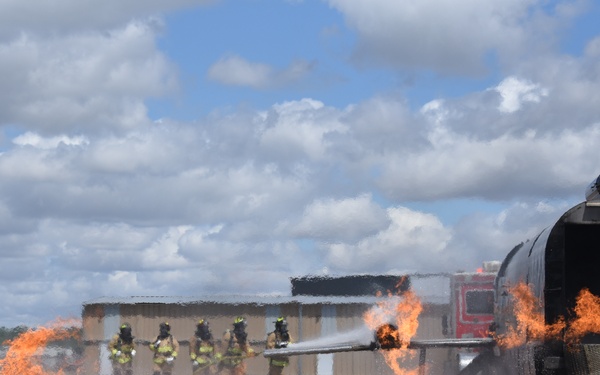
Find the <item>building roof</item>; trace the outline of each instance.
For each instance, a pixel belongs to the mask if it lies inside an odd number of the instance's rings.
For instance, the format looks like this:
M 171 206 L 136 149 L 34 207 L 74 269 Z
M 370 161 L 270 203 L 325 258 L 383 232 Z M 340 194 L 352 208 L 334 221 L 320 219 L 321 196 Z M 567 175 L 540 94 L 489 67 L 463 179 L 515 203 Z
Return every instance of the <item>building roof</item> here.
M 84 302 L 83 305 L 106 304 L 190 304 L 212 303 L 221 304 L 244 304 L 267 305 L 278 305 L 284 303 L 298 303 L 306 305 L 315 304 L 345 304 L 368 303 L 374 303 L 383 298 L 372 296 L 338 297 L 295 296 L 272 296 L 250 295 L 208 295 L 204 296 L 141 296 L 113 297 L 105 296 Z
M 98 304 L 130 305 L 137 304 L 200 304 L 204 303 L 231 304 L 274 305 L 296 303 L 307 305 L 315 304 L 334 304 L 338 305 L 351 304 L 373 304 L 386 298 L 373 295 L 303 295 L 208 295 L 198 296 L 133 296 L 117 297 L 105 296 L 84 302 L 82 306 Z M 409 276 L 411 287 L 423 303 L 437 305 L 448 304 L 450 300 L 450 274 L 414 274 Z M 365 277 L 342 279 L 346 281 L 359 281 L 372 286 L 374 281 L 387 281 L 386 277 Z M 327 279 L 328 283 L 336 279 Z
M 406 275 L 350 275 L 348 276 L 333 277 L 325 276 L 313 276 L 307 277 L 291 278 L 292 292 L 293 296 L 301 295 L 324 296 L 372 296 L 380 294 L 386 294 L 391 291 L 396 293 L 407 291 L 410 287 L 410 278 Z

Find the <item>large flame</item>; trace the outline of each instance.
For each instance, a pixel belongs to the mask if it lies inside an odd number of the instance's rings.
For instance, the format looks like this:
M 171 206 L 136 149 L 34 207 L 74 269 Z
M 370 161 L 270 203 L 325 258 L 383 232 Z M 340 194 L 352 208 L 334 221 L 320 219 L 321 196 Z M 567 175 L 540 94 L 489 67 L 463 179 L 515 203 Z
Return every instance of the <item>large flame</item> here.
M 415 375 L 419 373 L 418 369 L 402 369 L 399 364 L 415 356 L 415 352 L 407 349 L 410 341 L 415 335 L 419 324 L 418 318 L 423 308 L 420 300 L 412 290 L 408 290 L 399 295 L 393 295 L 388 292 L 388 298 L 379 302 L 376 307 L 371 309 L 364 314 L 364 320 L 367 326 L 376 332 L 377 338 L 382 347 L 390 349 L 381 351 L 387 364 L 393 371 L 397 375 Z
M 514 297 L 514 314 L 516 321 L 514 325 L 509 326 L 506 333 L 495 338 L 500 346 L 506 348 L 511 348 L 522 345 L 528 340 L 541 340 L 545 338 L 556 338 L 562 331 L 565 327 L 564 319 L 560 318 L 555 324 L 546 325 L 540 301 L 536 298 L 528 285 L 524 283 L 520 283 L 509 289 L 509 293 Z
M 577 344 L 582 337 L 590 333 L 600 334 L 600 297 L 594 295 L 586 288 L 582 289 L 576 299 L 576 305 L 573 311 L 573 317 L 567 321 L 561 316 L 552 324 L 546 324 L 541 303 L 534 295 L 528 284 L 521 283 L 508 290 L 514 299 L 514 308 L 515 324 L 509 326 L 506 333 L 495 337 L 500 347 L 511 348 L 522 345 L 528 340 L 550 340 L 555 339 L 562 340 L 569 345 Z
M 585 287 L 579 294 L 576 299 L 576 305 L 574 311 L 574 317 L 569 323 L 568 329 L 565 334 L 565 341 L 570 344 L 577 344 L 584 335 L 591 333 L 600 334 L 600 297 L 594 295 Z
M 63 375 L 64 371 L 60 369 L 56 372 L 49 372 L 45 370 L 40 362 L 40 356 L 43 351 L 50 342 L 72 338 L 77 338 L 77 330 L 71 330 L 68 328 L 81 323 L 72 319 L 59 319 L 46 327 L 42 326 L 35 329 L 30 329 L 24 332 L 14 339 L 2 343 L 9 346 L 5 358 L 0 359 L 0 375 Z

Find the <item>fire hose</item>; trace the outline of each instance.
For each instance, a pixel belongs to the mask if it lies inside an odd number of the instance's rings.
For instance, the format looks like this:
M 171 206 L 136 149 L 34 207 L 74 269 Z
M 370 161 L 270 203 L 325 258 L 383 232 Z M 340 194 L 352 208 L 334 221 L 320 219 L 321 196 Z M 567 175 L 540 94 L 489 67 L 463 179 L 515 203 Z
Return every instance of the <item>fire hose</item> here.
M 329 346 L 308 348 L 296 347 L 291 343 L 287 348 L 273 349 L 268 349 L 263 352 L 263 357 L 304 355 L 313 354 L 321 354 L 345 352 L 370 351 L 398 349 L 403 347 L 400 345 L 391 347 L 389 346 L 382 346 L 377 342 L 372 342 L 368 344 L 352 344 Z M 495 341 L 491 338 L 485 338 L 475 339 L 441 339 L 419 340 L 412 340 L 404 347 L 407 349 L 447 348 L 452 347 L 470 348 L 481 347 L 491 347 L 495 345 Z
M 421 340 L 415 339 L 408 342 L 402 342 L 398 340 L 396 327 L 392 325 L 384 325 L 377 330 L 374 340 L 367 344 L 354 343 L 352 344 L 342 344 L 327 346 L 321 346 L 307 347 L 308 343 L 291 344 L 285 348 L 273 349 L 264 350 L 263 355 L 265 358 L 286 356 L 348 352 L 386 350 L 403 349 L 416 349 L 420 350 L 419 361 L 420 373 L 424 374 L 425 369 L 426 349 L 431 348 L 477 348 L 492 347 L 496 345 L 496 341 L 492 338 L 450 339 L 425 339 Z

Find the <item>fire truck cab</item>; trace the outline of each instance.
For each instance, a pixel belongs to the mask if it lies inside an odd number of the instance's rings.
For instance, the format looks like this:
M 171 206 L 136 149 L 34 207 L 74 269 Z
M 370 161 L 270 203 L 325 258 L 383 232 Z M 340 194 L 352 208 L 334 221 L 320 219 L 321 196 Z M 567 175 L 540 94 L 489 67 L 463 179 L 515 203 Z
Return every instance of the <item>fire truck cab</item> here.
M 483 262 L 483 267 L 474 272 L 457 272 L 450 277 L 451 303 L 449 321 L 444 322 L 446 332 L 449 337 L 458 338 L 481 338 L 489 336 L 489 329 L 494 320 L 494 282 L 501 263 L 497 261 Z M 458 367 L 460 371 L 469 364 L 478 353 L 473 349 L 460 349 L 457 353 Z

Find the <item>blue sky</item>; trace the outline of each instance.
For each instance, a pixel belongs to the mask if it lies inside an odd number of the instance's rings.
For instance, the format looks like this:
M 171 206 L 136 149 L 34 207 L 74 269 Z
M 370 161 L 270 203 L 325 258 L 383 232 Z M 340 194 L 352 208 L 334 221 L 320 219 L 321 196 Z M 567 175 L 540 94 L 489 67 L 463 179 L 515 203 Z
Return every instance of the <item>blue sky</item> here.
M 273 103 L 318 94 L 319 99 L 329 105 L 340 107 L 365 100 L 375 95 L 389 93 L 403 96 L 416 109 L 433 98 L 461 96 L 471 91 L 485 89 L 502 77 L 492 70 L 487 74 L 476 77 L 442 76 L 426 67 L 400 70 L 385 66 L 360 67 L 352 65 L 352 46 L 356 41 L 356 32 L 346 26 L 343 15 L 322 1 L 287 2 L 283 1 L 222 1 L 211 5 L 191 10 L 187 9 L 172 13 L 164 18 L 168 26 L 158 40 L 158 48 L 177 63 L 183 82 L 179 96 L 152 103 L 149 107 L 152 116 L 159 117 L 166 114 L 189 120 L 219 108 L 229 108 L 241 103 L 265 109 Z M 251 63 L 267 63 L 275 69 L 283 70 L 296 59 L 314 64 L 314 74 L 307 79 L 290 85 L 264 88 L 259 96 L 252 88 L 223 85 L 207 77 L 207 71 L 217 60 L 230 56 L 237 56 Z
M 483 261 L 502 259 L 514 245 L 536 235 L 569 208 L 583 200 L 586 185 L 600 174 L 597 151 L 600 140 L 600 7 L 595 1 L 481 0 L 193 0 L 57 1 L 32 5 L 21 0 L 0 1 L 0 242 L 0 257 L 5 270 L 0 287 L 2 325 L 42 324 L 56 317 L 79 316 L 82 302 L 101 296 L 238 294 L 290 294 L 289 277 L 310 275 L 389 274 L 477 269 Z
M 164 18 L 168 26 L 158 40 L 158 47 L 176 62 L 184 81 L 181 91 L 182 96 L 166 102 L 167 108 L 156 106 L 171 116 L 176 113 L 183 118 L 192 119 L 220 108 L 229 108 L 241 104 L 259 108 L 267 108 L 274 102 L 293 100 L 319 92 L 319 96 L 332 105 L 342 106 L 365 99 L 382 90 L 396 89 L 397 83 L 390 81 L 390 73 L 377 68 L 360 72 L 344 61 L 350 58 L 348 48 L 356 37 L 345 27 L 342 15 L 319 1 L 294 2 L 276 1 L 222 1 L 205 7 L 175 12 Z M 217 60 L 233 56 L 238 57 L 256 64 L 267 63 L 275 70 L 283 70 L 296 60 L 315 65 L 314 75 L 293 84 L 262 88 L 259 92 L 252 88 L 230 84 L 224 85 L 207 77 L 207 71 Z M 349 85 L 358 86 L 360 90 L 348 90 Z

